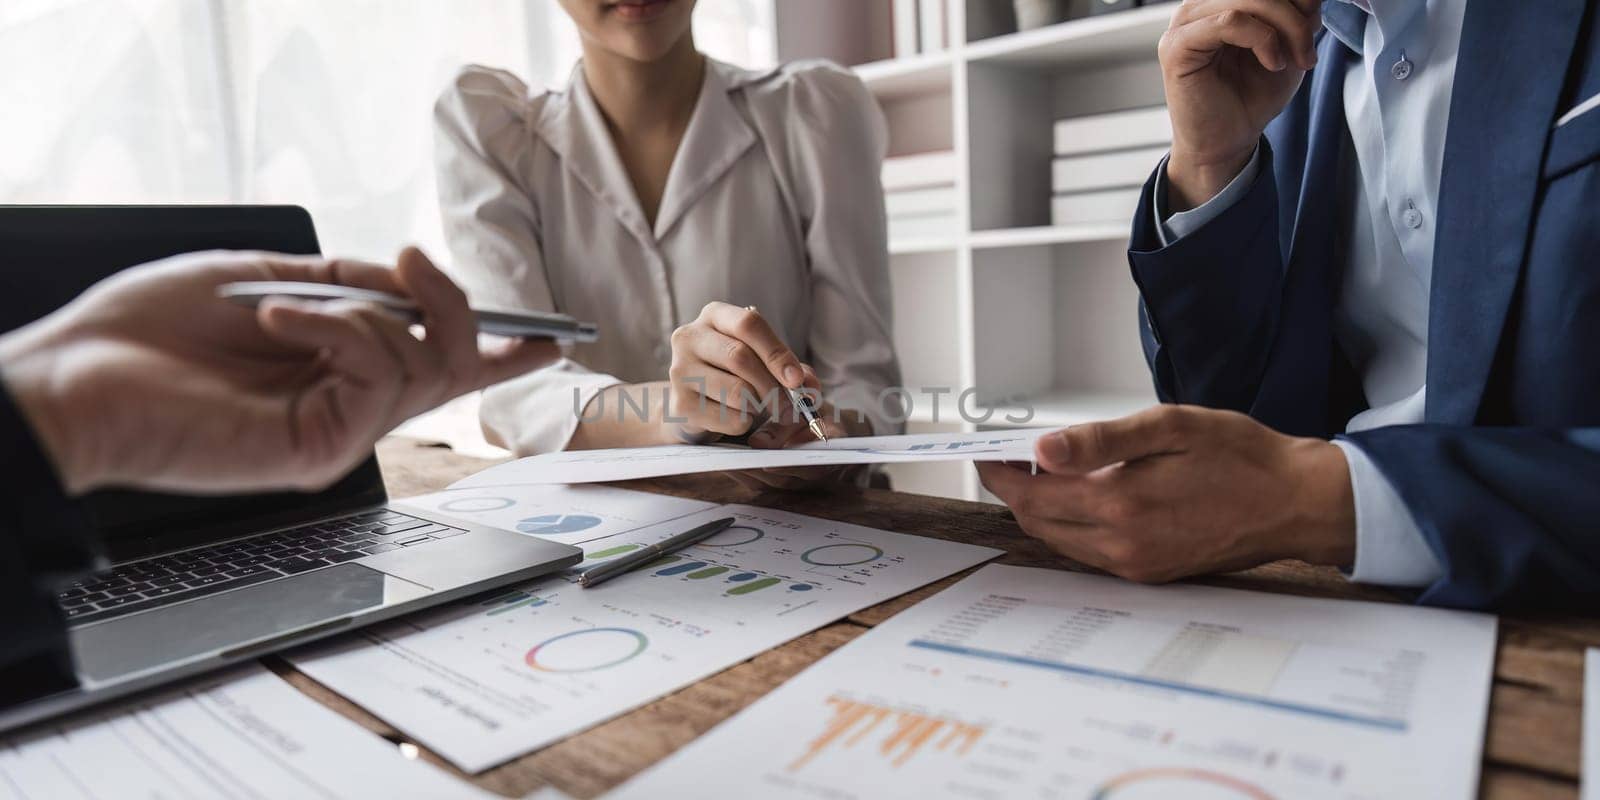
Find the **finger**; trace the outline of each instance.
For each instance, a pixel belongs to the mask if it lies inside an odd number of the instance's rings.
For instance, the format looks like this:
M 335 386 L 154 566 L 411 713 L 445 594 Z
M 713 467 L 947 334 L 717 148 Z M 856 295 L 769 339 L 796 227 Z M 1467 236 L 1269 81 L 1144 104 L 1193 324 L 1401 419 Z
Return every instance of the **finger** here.
M 745 489 L 758 492 L 766 491 L 770 488 L 767 484 L 757 479 L 749 471 L 732 471 L 721 473 Z
M 1165 38 L 1169 44 L 1168 52 L 1176 56 L 1172 66 L 1182 74 L 1192 73 L 1211 66 L 1218 51 L 1230 45 L 1252 51 L 1263 68 L 1273 72 L 1280 72 L 1289 65 L 1279 34 L 1274 28 L 1254 16 L 1240 12 L 1226 12 L 1202 18 L 1169 31 Z
M 784 421 L 770 421 L 751 433 L 747 443 L 753 448 L 760 449 L 780 449 L 786 446 L 805 425 Z
M 357 312 L 363 316 L 400 365 L 400 390 L 396 413 L 400 416 L 390 421 L 395 424 L 439 405 L 454 396 L 446 356 L 439 349 L 429 346 L 411 334 L 409 324 L 378 309 L 370 307 Z
M 804 375 L 803 386 L 820 394 L 822 387 L 820 379 L 814 369 L 808 364 L 801 364 Z
M 404 293 L 393 269 L 386 265 L 350 259 L 329 259 L 318 256 L 297 256 L 263 252 L 254 254 L 263 273 L 262 280 L 287 281 L 303 281 L 333 284 L 392 293 Z
M 688 408 L 697 408 L 709 404 L 731 409 L 753 420 L 757 407 L 755 389 L 737 376 L 714 366 L 700 363 L 672 367 L 669 371 L 669 377 L 675 396 Z
M 1121 419 L 1075 426 L 1042 436 L 1036 443 L 1035 453 L 1039 466 L 1048 472 L 1067 475 L 1088 473 L 1113 464 L 1156 455 L 1184 452 L 1193 423 L 1193 409 L 1175 405 L 1162 405 Z
M 732 375 L 709 367 L 702 367 L 708 372 L 688 378 L 673 376 L 671 382 L 671 415 L 688 420 L 686 426 L 692 434 L 709 431 L 725 435 L 739 435 L 749 430 L 755 422 L 754 416 L 731 403 L 748 391 L 748 387 Z
M 716 330 L 743 343 L 752 349 L 761 361 L 766 372 L 790 389 L 803 386 L 804 373 L 798 358 L 773 330 L 759 312 L 722 303 L 710 303 L 701 314 Z
M 1293 0 L 1202 0 L 1195 5 L 1192 15 L 1194 21 L 1225 16 L 1230 14 L 1247 15 L 1271 27 L 1277 35 L 1285 55 L 1290 56 L 1301 69 L 1310 69 L 1315 63 L 1315 36 L 1321 24 L 1319 4 L 1310 12 Z
M 738 377 L 747 388 L 739 395 L 729 395 L 729 400 L 736 400 L 747 408 L 759 405 L 777 410 L 787 407 L 787 394 L 773 377 L 760 357 L 750 345 L 710 327 L 697 325 L 684 329 L 688 332 L 678 337 L 674 343 L 674 361 L 680 353 L 685 357 L 681 371 L 685 374 L 695 374 L 695 364 L 703 364 Z
M 1106 487 L 1081 477 L 1044 474 L 1035 475 L 1030 472 L 991 462 L 977 464 L 981 481 L 986 488 L 1008 506 L 1016 516 L 1088 524 L 1099 523 L 1111 515 L 1112 505 L 1116 500 Z
M 751 470 L 746 473 L 749 477 L 767 489 L 790 491 L 802 489 L 820 482 L 819 476 L 798 474 L 787 471 L 775 469 L 763 469 L 761 470 Z
M 476 382 L 476 374 L 480 368 L 476 321 L 468 305 L 465 294 L 418 249 L 407 246 L 397 258 L 396 277 L 402 288 L 415 300 L 421 311 L 426 332 L 423 346 L 436 353 L 443 367 L 441 391 L 445 394 L 453 395 L 466 391 L 468 386 Z
M 313 303 L 270 297 L 258 308 L 257 317 L 263 331 L 270 337 L 288 346 L 326 354 L 329 368 L 366 384 L 380 382 L 400 366 L 365 320 L 357 315 L 354 305 L 346 303 Z
M 810 467 L 771 468 L 760 471 L 774 477 L 786 479 L 798 485 L 814 485 L 830 482 L 836 482 L 845 480 L 852 467 L 846 466 L 816 466 Z

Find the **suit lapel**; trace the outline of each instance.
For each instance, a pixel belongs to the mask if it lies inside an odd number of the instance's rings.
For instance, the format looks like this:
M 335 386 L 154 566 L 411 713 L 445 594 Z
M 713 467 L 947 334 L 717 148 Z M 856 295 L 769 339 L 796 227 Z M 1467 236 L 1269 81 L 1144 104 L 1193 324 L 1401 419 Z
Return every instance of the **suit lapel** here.
M 1540 0 L 1536 3 L 1501 0 L 1469 0 L 1455 79 L 1440 190 L 1440 202 L 1430 303 L 1427 421 L 1437 423 L 1470 424 L 1475 421 L 1522 266 L 1539 186 L 1540 166 L 1585 7 L 1585 0 Z

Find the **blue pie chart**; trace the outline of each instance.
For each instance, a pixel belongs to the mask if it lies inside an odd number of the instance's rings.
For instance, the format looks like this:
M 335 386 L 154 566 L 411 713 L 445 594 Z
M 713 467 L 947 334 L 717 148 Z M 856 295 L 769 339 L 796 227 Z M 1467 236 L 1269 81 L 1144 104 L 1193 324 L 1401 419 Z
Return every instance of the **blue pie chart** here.
M 601 523 L 601 519 L 595 516 L 576 514 L 549 514 L 526 518 L 518 522 L 516 527 L 520 532 L 539 535 L 573 533 L 593 528 Z

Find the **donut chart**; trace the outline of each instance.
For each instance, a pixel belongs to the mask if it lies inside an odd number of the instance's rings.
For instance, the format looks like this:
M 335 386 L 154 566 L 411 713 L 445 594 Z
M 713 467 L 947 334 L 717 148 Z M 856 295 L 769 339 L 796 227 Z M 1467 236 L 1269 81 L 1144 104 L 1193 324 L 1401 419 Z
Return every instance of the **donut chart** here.
M 575 533 L 595 527 L 601 523 L 601 519 L 595 516 L 580 514 L 547 514 L 522 519 L 515 525 L 518 531 L 530 534 L 552 534 Z
M 1210 800 L 1274 800 L 1273 796 L 1257 786 L 1225 774 L 1202 769 L 1173 767 L 1136 770 L 1118 775 L 1102 783 L 1090 796 L 1090 800 L 1142 800 L 1149 798 L 1183 797 Z
M 440 511 L 467 513 L 494 511 L 510 507 L 516 503 L 513 499 L 501 497 L 463 497 L 450 500 L 439 506 Z
M 806 563 L 818 566 L 852 566 L 872 562 L 884 556 L 884 550 L 875 546 L 858 543 L 837 543 L 812 548 L 802 553 L 801 559 Z
M 749 544 L 764 538 L 765 531 L 751 526 L 733 525 L 698 543 L 699 546 L 721 547 L 736 546 Z
M 641 654 L 648 646 L 648 639 L 643 633 L 629 628 L 613 627 L 601 627 L 573 631 L 547 639 L 529 650 L 524 659 L 527 666 L 541 672 L 566 674 L 590 672 L 610 668 L 629 661 Z

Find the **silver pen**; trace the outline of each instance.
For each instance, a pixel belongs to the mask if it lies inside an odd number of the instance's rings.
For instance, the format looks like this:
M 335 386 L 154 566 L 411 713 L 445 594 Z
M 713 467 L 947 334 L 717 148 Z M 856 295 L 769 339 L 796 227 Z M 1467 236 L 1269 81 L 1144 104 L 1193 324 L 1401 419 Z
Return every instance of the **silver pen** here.
M 725 517 L 704 524 L 585 571 L 579 574 L 579 583 L 582 588 L 590 588 L 609 579 L 633 570 L 660 557 L 695 544 L 729 527 L 737 520 L 733 517 Z
M 792 401 L 805 420 L 808 428 L 819 441 L 826 443 L 828 439 L 824 432 L 820 419 L 816 412 L 816 408 L 810 396 L 797 389 L 789 388 L 787 390 Z

